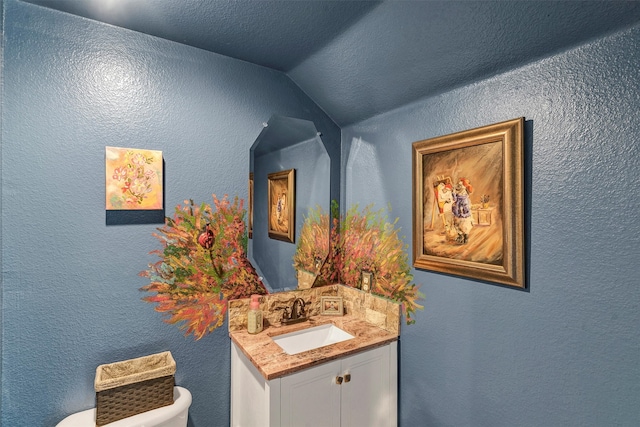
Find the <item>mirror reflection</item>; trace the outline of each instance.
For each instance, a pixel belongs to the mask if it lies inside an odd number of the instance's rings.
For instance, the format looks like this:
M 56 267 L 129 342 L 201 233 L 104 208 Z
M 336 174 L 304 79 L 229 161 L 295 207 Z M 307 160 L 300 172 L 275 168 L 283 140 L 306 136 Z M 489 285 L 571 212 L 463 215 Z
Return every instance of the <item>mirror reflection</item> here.
M 328 213 L 330 209 L 330 158 L 323 142 L 314 124 L 310 121 L 276 115 L 271 118 L 252 146 L 250 152 L 250 172 L 253 177 L 252 237 L 248 243 L 248 252 L 249 258 L 270 292 L 298 289 L 298 273 L 293 266 L 293 260 L 305 220 L 311 213 L 320 209 Z M 291 202 L 286 208 L 293 209 L 292 239 L 273 238 L 274 234 L 270 228 L 269 221 L 273 215 L 277 215 L 277 198 L 272 198 L 273 207 L 269 205 L 269 180 L 271 175 L 271 186 L 274 187 L 274 177 L 279 177 L 278 173 L 295 170 L 294 177 L 293 196 L 286 199 Z M 318 270 L 328 255 L 328 250 L 315 254 L 314 264 Z M 317 271 L 307 271 L 300 274 L 300 279 L 308 282 L 313 280 Z

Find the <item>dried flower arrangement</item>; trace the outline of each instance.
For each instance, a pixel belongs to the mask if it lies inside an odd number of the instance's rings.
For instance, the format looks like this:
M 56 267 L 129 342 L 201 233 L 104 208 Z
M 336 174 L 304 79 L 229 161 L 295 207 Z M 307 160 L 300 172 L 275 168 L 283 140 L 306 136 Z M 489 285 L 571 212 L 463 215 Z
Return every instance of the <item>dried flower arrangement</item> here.
M 383 296 L 400 303 L 407 324 L 415 323 L 413 316 L 416 310 L 424 308 L 416 302 L 423 297 L 413 280 L 408 261 L 407 247 L 399 236 L 399 230 L 396 226 L 398 218 L 392 224 L 388 222 L 384 210 L 373 211 L 372 206 L 368 206 L 359 213 L 357 205 L 350 208 L 344 216 L 340 216 L 337 202 L 332 201 L 332 227 L 329 231 L 329 216 L 318 207 L 306 218 L 301 231 L 301 237 L 294 259 L 294 268 L 299 269 L 309 268 L 315 248 L 309 247 L 317 242 L 323 243 L 329 235 L 330 251 L 320 252 L 330 254 L 321 269 L 316 284 L 341 283 L 351 287 L 360 288 L 363 270 L 374 276 L 371 292 Z
M 177 205 L 173 218 L 165 217 L 165 225 L 153 234 L 162 244 L 162 249 L 149 252 L 160 257 L 160 261 L 149 265 L 148 270 L 140 272 L 140 276 L 149 278 L 152 282 L 139 290 L 154 293 L 142 299 L 147 302 L 157 304 L 155 310 L 166 315 L 165 322 L 179 325 L 186 335 L 193 334 L 197 340 L 223 324 L 227 306 L 227 300 L 248 297 L 252 294 L 267 294 L 266 289 L 246 256 L 247 238 L 245 223 L 246 211 L 243 207 L 243 201 L 236 196 L 232 204 L 226 195 L 220 200 L 213 194 L 214 209 L 208 204 L 194 205 L 193 200 L 185 200 L 184 207 Z
M 326 258 L 329 253 L 330 240 L 329 231 L 329 217 L 319 205 L 314 209 L 310 209 L 308 214 L 305 218 L 298 240 L 296 252 L 293 259 L 293 265 L 296 270 L 310 272 L 316 274 L 319 272 L 320 264 Z

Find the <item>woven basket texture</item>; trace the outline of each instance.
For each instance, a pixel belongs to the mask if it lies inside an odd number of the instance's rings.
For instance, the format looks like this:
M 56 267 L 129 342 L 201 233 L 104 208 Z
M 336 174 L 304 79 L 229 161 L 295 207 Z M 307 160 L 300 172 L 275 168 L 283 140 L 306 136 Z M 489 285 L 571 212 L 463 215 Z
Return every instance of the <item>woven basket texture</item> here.
M 176 364 L 170 352 L 165 352 L 123 361 L 97 366 L 94 384 L 96 393 L 96 425 L 101 426 L 128 417 L 165 406 L 173 404 L 173 388 L 175 383 L 174 376 L 176 369 Z
M 102 391 L 96 392 L 96 425 L 101 426 L 125 418 L 155 409 L 173 404 L 174 375 L 156 378 L 122 386 Z

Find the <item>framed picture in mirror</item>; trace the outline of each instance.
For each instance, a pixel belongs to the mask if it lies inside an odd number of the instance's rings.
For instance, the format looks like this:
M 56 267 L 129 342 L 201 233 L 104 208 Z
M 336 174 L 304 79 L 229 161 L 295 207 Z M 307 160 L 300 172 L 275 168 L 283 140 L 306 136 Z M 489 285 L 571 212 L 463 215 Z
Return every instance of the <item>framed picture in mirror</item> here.
M 521 288 L 525 288 L 524 225 L 524 199 L 523 138 L 524 117 L 413 143 L 413 266 L 418 268 Z
M 295 169 L 281 171 L 268 174 L 268 234 L 270 238 L 284 241 L 294 243 L 295 217 Z

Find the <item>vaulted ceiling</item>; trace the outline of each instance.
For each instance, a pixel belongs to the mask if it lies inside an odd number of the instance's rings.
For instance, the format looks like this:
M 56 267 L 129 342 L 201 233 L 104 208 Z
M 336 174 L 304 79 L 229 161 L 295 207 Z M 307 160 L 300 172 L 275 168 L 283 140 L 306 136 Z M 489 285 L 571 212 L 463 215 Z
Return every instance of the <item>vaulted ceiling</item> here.
M 607 0 L 592 1 L 544 0 L 441 1 L 259 0 L 22 0 L 32 3 L 207 50 L 284 72 L 339 125 L 347 125 L 393 109 L 427 96 L 432 96 L 573 47 L 590 40 L 640 23 L 640 1 L 623 1 Z

